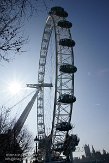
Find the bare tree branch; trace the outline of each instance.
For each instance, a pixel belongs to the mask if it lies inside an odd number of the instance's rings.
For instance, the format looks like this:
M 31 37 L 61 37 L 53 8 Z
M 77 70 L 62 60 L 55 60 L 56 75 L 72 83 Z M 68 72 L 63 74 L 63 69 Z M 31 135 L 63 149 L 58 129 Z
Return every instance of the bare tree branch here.
M 12 57 L 13 59 L 13 55 L 20 54 L 18 53 L 22 52 L 22 48 L 25 43 L 27 43 L 27 39 L 24 38 L 22 34 L 22 24 L 24 23 L 25 17 L 28 18 L 29 18 L 33 15 L 34 11 L 37 12 L 38 10 L 38 4 L 42 4 L 43 5 L 39 7 L 41 10 L 42 6 L 45 8 L 45 10 L 48 10 L 45 0 L 7 0 L 1 0 L 0 3 L 0 61 L 5 61 L 9 62 Z M 52 0 L 48 0 L 50 1 Z
M 28 16 L 33 9 L 33 5 L 31 0 L 1 0 L 0 5 L 0 61 L 4 60 L 5 61 L 9 62 L 10 60 L 13 56 L 14 55 L 21 52 L 22 47 L 27 41 L 28 40 L 24 38 L 22 32 L 22 26 L 24 19 L 25 16 L 29 17 Z M 12 52 L 12 53 L 9 52 L 13 51 Z

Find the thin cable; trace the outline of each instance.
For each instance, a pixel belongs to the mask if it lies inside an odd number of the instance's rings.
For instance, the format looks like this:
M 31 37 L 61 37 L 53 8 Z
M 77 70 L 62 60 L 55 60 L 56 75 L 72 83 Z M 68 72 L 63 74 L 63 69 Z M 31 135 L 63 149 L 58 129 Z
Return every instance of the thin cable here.
M 11 109 L 13 108 L 23 101 L 34 92 L 35 92 L 35 90 L 33 91 L 26 96 L 18 102 L 11 107 L 8 108 Z

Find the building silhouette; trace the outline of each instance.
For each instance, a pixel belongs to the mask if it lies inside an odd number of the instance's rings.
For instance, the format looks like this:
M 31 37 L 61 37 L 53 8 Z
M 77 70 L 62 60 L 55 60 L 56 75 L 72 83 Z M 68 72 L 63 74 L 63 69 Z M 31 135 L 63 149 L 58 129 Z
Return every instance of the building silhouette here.
M 84 148 L 85 154 L 87 158 L 92 156 L 91 155 L 89 144 L 87 146 L 85 143 Z
M 90 148 L 89 143 L 87 146 L 85 143 L 84 147 L 85 155 L 82 155 L 82 158 L 77 158 L 79 157 L 74 158 L 74 163 L 109 163 L 109 154 L 107 151 L 106 153 L 106 149 L 105 151 L 103 148 L 102 153 L 100 151 L 96 151 L 92 145 L 92 150 L 90 150 Z

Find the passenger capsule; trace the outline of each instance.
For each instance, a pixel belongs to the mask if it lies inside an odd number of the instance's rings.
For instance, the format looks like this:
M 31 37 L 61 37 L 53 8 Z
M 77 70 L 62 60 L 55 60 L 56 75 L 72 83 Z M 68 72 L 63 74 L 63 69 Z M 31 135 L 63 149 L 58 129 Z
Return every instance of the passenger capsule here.
M 55 15 L 61 17 L 67 17 L 68 15 L 69 14 L 65 11 L 64 10 L 62 7 L 54 7 L 50 9 L 52 10 L 48 13 L 51 15 Z
M 62 28 L 71 28 L 72 27 L 72 23 L 68 21 L 62 20 L 58 22 L 58 26 Z
M 75 45 L 75 41 L 70 39 L 64 38 L 66 39 L 60 39 L 59 44 L 60 45 L 70 47 L 74 47 Z
M 76 101 L 76 97 L 72 95 L 67 94 L 63 94 L 59 96 L 58 102 L 64 103 L 67 104 L 74 103 Z
M 74 66 L 69 64 L 65 64 L 60 66 L 60 71 L 64 73 L 75 73 L 77 70 L 78 69 Z
M 56 7 L 52 7 L 51 10 L 52 11 L 64 11 L 64 8 L 63 8 L 59 6 L 54 6 Z
M 66 122 L 60 122 L 62 123 L 58 123 L 56 126 L 56 130 L 63 131 L 68 131 L 72 129 L 72 127 L 70 123 Z

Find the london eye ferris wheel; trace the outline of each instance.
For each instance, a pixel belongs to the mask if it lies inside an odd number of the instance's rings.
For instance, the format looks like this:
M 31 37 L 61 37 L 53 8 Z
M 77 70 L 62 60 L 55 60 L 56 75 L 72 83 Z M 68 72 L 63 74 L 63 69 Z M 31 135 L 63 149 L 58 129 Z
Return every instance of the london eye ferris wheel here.
M 78 70 L 74 64 L 74 54 L 73 49 L 75 45 L 75 41 L 72 39 L 71 32 L 72 23 L 67 20 L 68 14 L 62 7 L 52 7 L 46 20 L 46 21 L 42 38 L 40 53 L 38 75 L 38 84 L 27 84 L 27 87 L 36 88 L 35 93 L 32 98 L 29 102 L 19 118 L 12 129 L 8 132 L 0 135 L 4 140 L 6 137 L 6 142 L 10 137 L 10 142 L 8 141 L 6 149 L 3 153 L 2 160 L 6 157 L 4 157 L 7 152 L 18 152 L 18 148 L 22 152 L 20 147 L 15 149 L 15 144 L 17 144 L 17 138 L 22 128 L 37 97 L 37 135 L 35 139 L 36 143 L 36 161 L 45 162 L 65 162 L 66 159 L 68 163 L 69 162 L 73 162 L 72 152 L 74 152 L 79 142 L 79 138 L 75 135 L 70 132 L 73 128 L 71 121 L 73 108 L 73 104 L 76 100 L 74 93 L 74 73 Z M 47 87 L 50 87 L 50 91 L 52 92 L 51 97 L 46 102 L 47 96 Z M 50 130 L 48 135 L 47 131 L 47 121 L 50 127 L 51 126 Z M 4 149 L 4 141 L 1 141 L 1 146 L 2 152 Z M 48 82 L 48 76 L 52 76 L 52 80 Z M 52 47 L 52 51 L 50 51 L 50 46 Z M 47 103 L 47 109 L 46 107 L 45 103 Z M 50 111 L 53 114 L 49 114 Z M 47 110 L 48 113 L 44 112 Z M 48 120 L 51 119 L 51 121 Z
M 37 158 L 41 160 L 45 160 L 49 162 L 54 159 L 58 158 L 66 158 L 70 161 L 72 158 L 72 153 L 76 148 L 79 142 L 79 138 L 75 135 L 70 133 L 73 127 L 71 124 L 71 120 L 73 108 L 73 104 L 76 100 L 76 97 L 74 95 L 74 73 L 78 70 L 74 64 L 74 56 L 73 47 L 75 46 L 75 42 L 72 38 L 70 30 L 73 24 L 67 20 L 68 14 L 62 7 L 52 7 L 49 13 L 48 17 L 46 21 L 42 38 L 40 53 L 39 63 L 38 76 L 38 84 L 27 84 L 28 87 L 37 88 L 38 90 L 34 96 L 37 97 L 37 135 L 35 139 L 38 143 L 38 146 L 36 150 L 37 154 Z M 50 87 L 53 92 L 52 97 L 48 100 L 53 104 L 48 105 L 47 109 L 52 111 L 52 115 L 51 128 L 48 136 L 46 132 L 45 113 L 45 109 L 46 87 Z M 46 78 L 47 73 L 52 74 L 53 79 L 50 83 L 46 82 Z M 48 61 L 48 60 L 53 59 L 53 63 L 52 68 L 47 68 L 50 70 L 46 71 Z M 54 53 L 50 52 L 52 57 L 49 56 L 48 58 L 50 43 L 53 40 L 52 46 L 54 47 L 53 52 Z M 46 117 L 48 116 L 50 115 L 46 115 Z

